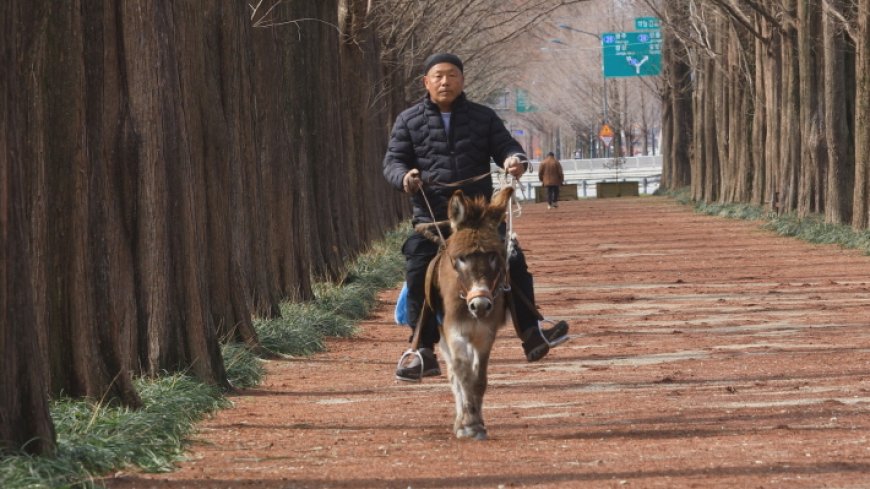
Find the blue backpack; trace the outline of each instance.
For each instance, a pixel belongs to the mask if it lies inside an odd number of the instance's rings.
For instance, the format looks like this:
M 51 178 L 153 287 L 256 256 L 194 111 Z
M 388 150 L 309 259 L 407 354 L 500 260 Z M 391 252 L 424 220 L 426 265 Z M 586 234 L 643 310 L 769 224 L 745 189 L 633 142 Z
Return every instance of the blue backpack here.
M 407 283 L 403 283 L 402 289 L 398 298 L 397 301 L 394 313 L 394 318 L 397 325 L 407 325 L 413 327 L 415 326 L 409 324 L 407 312 L 408 290 Z M 441 313 L 437 313 L 436 318 L 439 323 L 443 322 Z
M 403 283 L 403 286 L 397 301 L 395 310 L 394 315 L 395 321 L 397 325 L 408 325 L 407 308 L 407 302 L 408 292 L 407 283 Z

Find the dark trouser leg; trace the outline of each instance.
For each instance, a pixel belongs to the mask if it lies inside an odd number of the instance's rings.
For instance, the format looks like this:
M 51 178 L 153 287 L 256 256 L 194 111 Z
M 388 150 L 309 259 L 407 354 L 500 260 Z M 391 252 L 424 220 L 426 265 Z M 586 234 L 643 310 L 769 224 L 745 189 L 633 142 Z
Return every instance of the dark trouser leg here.
M 428 265 L 437 253 L 438 247 L 435 243 L 415 232 L 406 241 L 403 246 L 402 251 L 406 259 L 406 282 L 408 287 L 407 314 L 413 336 L 413 332 L 423 306 L 425 295 L 425 279 Z M 424 324 L 420 336 L 419 347 L 432 348 L 440 339 L 437 322 L 434 315 L 430 315 L 430 320 Z
M 558 200 L 558 196 L 559 188 L 558 186 L 547 186 L 548 196 L 548 204 L 551 205 L 555 204 Z
M 512 254 L 509 259 L 511 286 L 517 291 L 523 294 L 531 305 L 535 303 L 533 284 L 533 279 L 528 269 L 524 254 L 518 244 L 515 243 Z M 526 302 L 518 297 L 514 300 L 517 314 L 517 323 L 522 333 L 532 328 L 538 329 L 538 316 L 536 311 L 529 307 Z

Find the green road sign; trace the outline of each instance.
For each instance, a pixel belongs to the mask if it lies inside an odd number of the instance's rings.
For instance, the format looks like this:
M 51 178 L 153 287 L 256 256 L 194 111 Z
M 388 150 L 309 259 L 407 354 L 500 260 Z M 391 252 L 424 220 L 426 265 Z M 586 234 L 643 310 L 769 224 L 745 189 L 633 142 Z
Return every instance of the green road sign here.
M 660 29 L 660 19 L 653 17 L 640 17 L 635 19 L 635 29 L 640 31 L 647 30 L 656 30 Z
M 536 112 L 538 108 L 530 104 L 528 93 L 526 90 L 518 89 L 516 91 L 516 111 L 519 113 Z
M 603 55 L 604 77 L 619 77 L 650 76 L 659 75 L 661 70 L 661 31 L 657 30 L 634 32 L 606 33 L 601 35 Z

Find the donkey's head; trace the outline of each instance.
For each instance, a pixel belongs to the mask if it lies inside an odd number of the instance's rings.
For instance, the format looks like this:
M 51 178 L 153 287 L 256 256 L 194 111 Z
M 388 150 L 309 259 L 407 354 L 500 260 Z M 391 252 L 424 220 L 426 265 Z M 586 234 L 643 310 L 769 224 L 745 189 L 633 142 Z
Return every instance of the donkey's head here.
M 513 189 L 509 187 L 497 193 L 489 204 L 482 198 L 470 199 L 460 191 L 455 192 L 449 201 L 448 212 L 452 233 L 447 241 L 446 252 L 457 275 L 458 284 L 466 302 L 470 314 L 476 318 L 486 317 L 492 309 L 495 298 L 504 290 L 506 275 L 506 249 L 498 231 L 499 225 L 503 222 Z

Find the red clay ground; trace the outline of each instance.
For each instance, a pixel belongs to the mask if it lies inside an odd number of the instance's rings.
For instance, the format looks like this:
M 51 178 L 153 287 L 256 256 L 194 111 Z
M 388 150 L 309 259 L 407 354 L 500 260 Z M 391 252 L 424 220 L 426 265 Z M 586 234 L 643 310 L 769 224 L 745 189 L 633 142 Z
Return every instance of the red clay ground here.
M 384 304 L 353 339 L 330 341 L 329 352 L 305 359 L 269 362 L 266 383 L 232 399 L 236 406 L 203 423 L 189 460 L 174 473 L 157 475 L 121 473 L 107 483 L 112 488 L 389 488 L 634 487 L 639 488 L 870 487 L 870 259 L 857 252 L 780 237 L 760 229 L 758 223 L 703 216 L 662 197 L 565 202 L 551 211 L 543 204 L 527 204 L 515 225 L 536 278 L 538 300 L 547 317 L 569 319 L 574 337 L 539 363 L 527 364 L 511 327 L 504 328 L 496 345 L 484 413 L 491 439 L 481 442 L 455 440 L 451 432 L 453 401 L 444 377 L 413 385 L 392 380 L 396 359 L 406 347 L 407 332 L 391 323 L 396 290 L 383 294 Z

